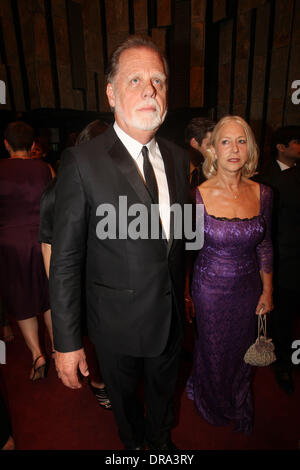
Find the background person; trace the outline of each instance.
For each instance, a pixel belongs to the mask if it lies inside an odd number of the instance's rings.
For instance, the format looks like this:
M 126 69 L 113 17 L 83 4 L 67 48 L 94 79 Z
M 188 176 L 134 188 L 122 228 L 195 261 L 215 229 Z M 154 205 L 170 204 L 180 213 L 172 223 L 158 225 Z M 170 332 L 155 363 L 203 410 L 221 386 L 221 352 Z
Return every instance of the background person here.
M 195 261 L 192 285 L 192 297 L 196 315 L 197 335 L 195 343 L 193 372 L 188 381 L 187 388 L 188 397 L 194 400 L 197 411 L 210 423 L 216 425 L 226 425 L 232 420 L 235 424 L 235 430 L 250 433 L 253 425 L 253 404 L 250 385 L 251 373 L 251 366 L 242 360 L 247 350 L 254 341 L 257 330 L 257 313 L 267 314 L 272 308 L 272 248 L 270 234 L 272 202 L 272 194 L 271 189 L 250 180 L 255 171 L 258 159 L 258 151 L 253 133 L 247 123 L 239 116 L 228 116 L 221 119 L 212 132 L 210 152 L 204 163 L 204 173 L 208 179 L 196 191 L 196 204 L 204 204 L 204 245 Z M 186 295 L 188 321 L 193 313 L 191 296 L 187 290 Z
M 271 158 L 264 166 L 257 177 L 256 176 L 257 181 L 267 184 L 273 187 L 282 171 L 284 171 L 294 166 L 299 161 L 300 155 L 300 126 L 285 126 L 276 130 L 273 135 L 271 141 Z
M 39 223 L 39 205 L 41 195 L 46 185 L 51 179 L 51 172 L 47 164 L 38 160 L 31 159 L 30 152 L 33 141 L 33 129 L 24 122 L 19 121 L 9 124 L 4 134 L 4 144 L 10 155 L 9 159 L 0 160 L 0 296 L 4 302 L 7 314 L 17 320 L 26 343 L 31 352 L 33 363 L 30 375 L 32 381 L 46 376 L 46 358 L 41 349 L 38 333 L 38 324 L 37 315 L 43 312 L 45 322 L 48 330 L 52 346 L 53 346 L 52 326 L 50 312 L 48 282 L 44 268 L 40 245 L 37 240 Z
M 277 259 L 275 277 L 274 300 L 274 309 L 270 316 L 271 335 L 274 342 L 277 360 L 274 365 L 275 378 L 280 388 L 285 392 L 289 394 L 294 393 L 294 385 L 292 373 L 293 366 L 291 358 L 293 352 L 292 345 L 293 339 L 298 339 L 293 336 L 293 321 L 300 312 L 299 287 L 300 283 L 300 246 L 299 242 L 300 238 L 300 165 L 297 165 L 287 170 L 282 172 L 275 184 L 275 187 L 279 194 L 278 211 L 275 215 L 277 230 L 277 234 L 275 243 Z
M 210 139 L 211 133 L 215 127 L 215 122 L 209 119 L 200 117 L 194 117 L 188 124 L 185 130 L 185 142 L 189 145 L 190 165 L 190 181 L 191 189 L 195 188 L 205 181 L 206 179 L 203 173 L 202 167 L 206 154 Z
M 14 336 L 13 331 L 7 317 L 5 310 L 5 306 L 2 298 L 0 296 L 0 326 L 2 330 L 2 334 L 1 338 L 4 342 L 8 343 L 14 340 Z
M 275 261 L 274 278 L 274 309 L 270 316 L 270 333 L 274 342 L 277 360 L 274 364 L 274 370 L 277 383 L 282 390 L 290 395 L 294 390 L 291 359 L 292 351 L 292 331 L 294 314 L 299 312 L 299 297 L 298 293 L 300 281 L 299 275 L 300 255 L 300 178 L 299 174 L 300 152 L 300 126 L 287 126 L 277 129 L 272 138 L 272 162 L 257 176 L 258 180 L 271 186 L 274 192 L 274 202 L 273 233 Z
M 4 400 L 0 389 L 0 450 L 14 450 L 15 448 L 15 443 L 13 438 L 11 434 L 12 433 L 10 420 Z
M 47 155 L 49 149 L 48 148 L 45 143 L 41 138 L 37 137 L 35 137 L 34 140 L 31 150 L 31 158 L 42 159 L 44 162 Z
M 39 137 L 35 137 L 34 140 L 31 150 L 31 158 L 35 159 L 39 159 L 43 161 L 48 164 L 51 171 L 52 177 L 56 176 L 55 175 L 54 167 L 56 166 L 55 163 L 55 153 L 52 149 L 48 142 L 46 142 L 44 138 Z

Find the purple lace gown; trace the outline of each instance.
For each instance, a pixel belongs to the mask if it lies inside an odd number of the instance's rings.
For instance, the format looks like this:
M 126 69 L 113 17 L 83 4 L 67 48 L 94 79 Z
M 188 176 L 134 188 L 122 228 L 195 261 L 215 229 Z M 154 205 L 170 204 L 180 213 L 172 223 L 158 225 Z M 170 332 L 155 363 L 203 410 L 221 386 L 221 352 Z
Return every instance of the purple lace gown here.
M 197 411 L 210 423 L 216 425 L 226 425 L 231 421 L 235 421 L 235 430 L 250 433 L 253 425 L 253 404 L 250 387 L 251 377 L 251 367 L 244 362 L 243 357 L 249 346 L 254 342 L 257 331 L 257 317 L 255 312 L 262 289 L 262 285 L 259 271 L 271 272 L 273 259 L 270 234 L 271 226 L 272 192 L 269 187 L 260 184 L 260 214 L 250 219 L 231 219 L 219 218 L 209 215 L 204 208 L 204 245 L 195 260 L 192 287 L 192 294 L 196 315 L 197 336 L 195 343 L 193 372 L 187 383 L 187 396 L 194 401 Z M 203 204 L 200 192 L 196 190 L 196 204 Z

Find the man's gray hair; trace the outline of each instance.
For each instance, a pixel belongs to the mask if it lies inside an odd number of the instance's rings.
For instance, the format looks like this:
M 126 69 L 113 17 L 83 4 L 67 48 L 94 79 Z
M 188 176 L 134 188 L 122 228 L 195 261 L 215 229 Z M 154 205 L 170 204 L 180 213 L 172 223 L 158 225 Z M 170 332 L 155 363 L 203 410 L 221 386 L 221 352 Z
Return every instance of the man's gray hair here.
M 118 71 L 120 57 L 123 52 L 129 49 L 136 48 L 147 48 L 152 50 L 160 56 L 164 66 L 167 77 L 168 77 L 169 70 L 167 60 L 163 53 L 159 49 L 148 37 L 139 36 L 133 35 L 135 36 L 131 36 L 117 47 L 111 56 L 106 71 L 107 83 L 112 83 Z

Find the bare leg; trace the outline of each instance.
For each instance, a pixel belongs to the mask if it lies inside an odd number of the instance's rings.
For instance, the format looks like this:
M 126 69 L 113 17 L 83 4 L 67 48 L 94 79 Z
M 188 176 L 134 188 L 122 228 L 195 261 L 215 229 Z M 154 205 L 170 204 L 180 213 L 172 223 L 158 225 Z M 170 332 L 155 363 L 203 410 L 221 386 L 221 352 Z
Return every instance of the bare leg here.
M 14 338 L 14 335 L 11 327 L 8 323 L 7 325 L 3 326 L 3 341 L 9 343 L 7 342 L 11 342 Z
M 5 307 L 3 299 L 0 296 L 0 325 L 2 328 L 2 334 L 3 338 L 2 338 L 4 342 L 10 342 L 14 339 L 14 335 L 5 313 Z
M 18 321 L 20 328 L 26 343 L 32 354 L 33 362 L 35 361 L 38 356 L 42 355 L 42 353 L 39 341 L 38 332 L 38 321 L 36 317 L 32 317 L 25 320 Z M 40 366 L 45 363 L 45 359 L 43 356 L 37 361 L 36 368 Z M 33 371 L 31 371 L 31 376 L 33 375 Z

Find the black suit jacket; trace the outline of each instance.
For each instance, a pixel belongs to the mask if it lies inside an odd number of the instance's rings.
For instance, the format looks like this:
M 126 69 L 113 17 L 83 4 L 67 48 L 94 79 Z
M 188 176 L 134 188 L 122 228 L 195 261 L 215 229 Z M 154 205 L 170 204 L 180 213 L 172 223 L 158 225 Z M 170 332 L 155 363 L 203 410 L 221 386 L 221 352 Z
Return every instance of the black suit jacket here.
M 298 292 L 300 285 L 300 193 L 300 166 L 295 166 L 282 172 L 280 176 L 275 183 L 279 198 L 278 202 L 277 225 L 278 231 L 277 235 L 278 255 L 279 259 L 278 268 L 278 281 L 280 285 L 286 288 L 294 290 Z
M 258 175 L 257 180 L 272 187 L 273 191 L 273 226 L 272 235 L 274 251 L 274 279 L 280 286 L 298 291 L 300 283 L 300 272 L 299 268 L 300 260 L 300 167 L 296 166 L 286 170 L 282 171 L 276 161 L 273 161 Z
M 184 254 L 184 241 L 171 238 L 168 244 L 166 240 L 136 239 L 109 239 L 101 240 L 97 237 L 96 228 L 100 220 L 97 209 L 100 204 L 111 204 L 116 210 L 116 228 L 118 233 L 119 223 L 119 196 L 126 196 L 128 206 L 138 203 L 146 204 L 150 211 L 151 199 L 133 160 L 111 126 L 106 132 L 86 144 L 67 149 L 64 153 L 60 167 L 56 188 L 56 199 L 54 229 L 50 275 L 50 292 L 55 344 L 57 350 L 63 352 L 75 350 L 82 347 L 80 324 L 82 293 L 81 285 L 84 275 L 88 329 L 93 343 L 101 341 L 103 345 L 122 354 L 148 357 L 160 355 L 166 345 L 170 329 L 173 306 L 183 322 Z M 157 140 L 165 165 L 171 204 L 176 203 L 182 205 L 188 201 L 188 157 L 183 150 L 171 143 L 159 138 Z
M 276 190 L 275 184 L 282 171 L 279 165 L 276 160 L 272 159 L 260 172 L 260 173 L 253 178 L 254 180 L 259 182 L 270 186 L 274 189 Z

